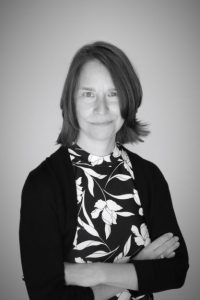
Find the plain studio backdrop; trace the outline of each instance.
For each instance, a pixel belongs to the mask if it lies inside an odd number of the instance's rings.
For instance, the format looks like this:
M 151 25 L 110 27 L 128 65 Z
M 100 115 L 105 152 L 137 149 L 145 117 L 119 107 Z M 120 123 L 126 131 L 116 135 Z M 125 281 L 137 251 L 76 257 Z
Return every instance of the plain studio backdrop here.
M 190 267 L 184 287 L 177 290 L 166 291 L 155 295 L 156 300 L 198 299 L 200 271 L 199 214 L 200 209 L 199 200 L 199 144 L 200 82 L 199 77 L 200 63 L 200 1 L 196 0 L 146 0 L 140 1 L 122 0 L 92 1 L 82 0 L 78 1 L 40 0 L 0 0 L 1 57 L 0 120 L 1 139 L 0 224 L 1 239 L 0 244 L 0 300 L 24 300 L 28 299 L 22 276 L 18 237 L 21 190 L 29 171 L 34 168 L 46 157 L 58 148 L 55 142 L 61 127 L 62 120 L 59 105 L 60 97 L 70 61 L 76 50 L 84 44 L 98 40 L 108 41 L 120 47 L 128 56 L 138 72 L 144 91 L 143 104 L 137 117 L 150 124 L 151 135 L 146 138 L 144 143 L 128 146 L 132 150 L 157 164 L 164 174 L 169 184 L 176 214 L 189 251 Z

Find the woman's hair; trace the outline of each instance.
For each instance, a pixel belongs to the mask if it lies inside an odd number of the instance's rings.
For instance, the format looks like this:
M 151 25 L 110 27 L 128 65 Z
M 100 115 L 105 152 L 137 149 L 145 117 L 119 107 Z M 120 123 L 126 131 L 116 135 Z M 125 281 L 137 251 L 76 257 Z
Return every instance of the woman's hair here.
M 146 128 L 146 124 L 143 124 L 136 119 L 136 114 L 142 100 L 142 88 L 138 77 L 131 63 L 126 55 L 118 47 L 106 42 L 98 41 L 92 44 L 88 44 L 79 49 L 75 55 L 71 63 L 64 86 L 60 106 L 62 111 L 63 123 L 62 128 L 57 140 L 57 143 L 66 146 L 70 146 L 77 138 L 79 131 L 79 127 L 76 114 L 75 101 L 74 97 L 76 88 L 78 84 L 80 73 L 83 67 L 88 61 L 97 60 L 103 64 L 109 71 L 115 86 L 119 94 L 121 115 L 124 120 L 125 120 L 123 125 L 116 135 L 116 140 L 122 144 L 132 142 L 142 141 L 141 137 L 148 135 L 149 132 Z

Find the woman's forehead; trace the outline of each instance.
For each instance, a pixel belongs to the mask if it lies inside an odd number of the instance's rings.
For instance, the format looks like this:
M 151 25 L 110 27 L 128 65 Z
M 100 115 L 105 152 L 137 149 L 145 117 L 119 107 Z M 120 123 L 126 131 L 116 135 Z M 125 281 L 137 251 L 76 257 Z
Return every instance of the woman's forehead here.
M 94 84 L 107 83 L 107 85 L 115 86 L 114 85 L 111 75 L 109 71 L 100 61 L 96 60 L 90 60 L 84 64 L 81 70 L 79 77 L 79 86 L 85 86 Z

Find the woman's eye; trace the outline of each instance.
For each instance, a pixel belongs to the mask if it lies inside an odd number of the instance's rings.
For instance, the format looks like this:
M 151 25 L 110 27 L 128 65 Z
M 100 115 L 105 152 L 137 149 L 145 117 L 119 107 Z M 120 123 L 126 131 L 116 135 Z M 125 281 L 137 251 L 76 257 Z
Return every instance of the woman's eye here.
M 108 97 L 117 97 L 118 95 L 117 91 L 111 91 L 108 93 Z
M 87 98 L 91 98 L 95 97 L 95 93 L 90 91 L 86 91 L 82 93 L 82 96 Z

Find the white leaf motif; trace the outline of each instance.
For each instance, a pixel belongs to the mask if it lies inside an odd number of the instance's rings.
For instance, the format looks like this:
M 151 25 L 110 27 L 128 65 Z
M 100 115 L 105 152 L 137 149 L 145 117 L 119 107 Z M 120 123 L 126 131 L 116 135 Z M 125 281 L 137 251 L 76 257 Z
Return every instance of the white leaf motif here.
M 122 251 L 114 260 L 115 263 L 125 263 L 129 262 L 130 256 L 123 256 L 123 255 Z
M 131 243 L 131 234 L 130 236 L 126 243 L 124 247 L 124 251 L 123 249 L 124 253 L 124 255 L 125 257 L 128 253 L 130 249 Z
M 120 247 L 119 246 L 113 250 L 109 252 L 101 251 L 96 251 L 93 253 L 87 256 L 87 257 L 94 258 L 103 257 L 113 253 L 113 252 L 118 251 L 116 250 Z
M 109 254 L 108 252 L 102 251 L 97 251 L 87 256 L 87 258 L 94 258 L 103 257 Z
M 144 245 L 145 247 L 149 244 L 151 240 L 150 241 L 149 233 L 147 227 L 145 223 L 143 223 L 142 225 L 141 223 L 140 229 L 142 237 L 144 241 Z
M 78 217 L 78 221 L 81 226 L 89 233 L 94 236 L 100 237 L 99 236 L 99 235 L 97 231 L 91 226 L 87 224 L 83 221 L 79 218 L 81 217 Z
M 118 263 L 119 262 L 120 262 L 123 256 L 123 253 L 122 252 L 120 253 L 115 257 L 114 262 Z
M 127 200 L 133 198 L 133 194 L 127 194 L 119 195 L 115 195 L 111 194 L 106 191 L 105 191 L 107 194 L 114 198 L 121 200 Z
M 115 178 L 116 178 L 122 181 L 126 181 L 132 178 L 131 177 L 131 176 L 123 174 L 118 174 L 114 176 L 113 175 L 112 179 Z
M 106 202 L 109 209 L 112 210 L 117 211 L 122 209 L 122 207 L 112 200 L 107 200 Z
M 94 189 L 94 182 L 92 178 L 89 174 L 85 173 L 86 176 L 88 180 L 88 188 L 92 196 L 94 196 L 93 187 Z
M 101 211 L 101 210 L 97 208 L 91 212 L 91 215 L 93 219 L 94 219 L 98 218 Z
M 136 236 L 140 236 L 140 234 L 138 228 L 134 225 L 132 225 L 131 230 Z
M 103 210 L 102 214 L 102 218 L 105 223 L 109 225 L 111 225 L 113 221 L 112 216 L 112 211 L 111 211 L 107 208 Z
M 133 197 L 135 201 L 137 204 L 137 205 L 141 206 L 140 198 L 139 197 L 138 193 L 136 189 L 133 189 Z
M 142 238 L 140 237 L 136 237 L 134 238 L 137 245 L 139 246 L 144 245 L 144 242 Z
M 144 223 L 140 225 L 140 231 L 139 233 L 139 230 L 135 225 L 132 225 L 131 230 L 136 236 L 135 239 L 134 237 L 136 243 L 138 246 L 142 245 L 147 246 L 150 242 L 151 241 L 149 235 L 149 233 L 147 227 L 145 223 Z M 142 233 L 140 235 L 140 232 Z
M 97 178 L 102 179 L 106 177 L 106 175 L 103 175 L 99 174 L 93 170 L 89 168 L 81 167 L 80 167 L 85 173 L 86 174 L 87 173 L 92 176 Z
M 82 250 L 88 247 L 92 246 L 96 246 L 102 244 L 102 242 L 100 242 L 92 240 L 89 240 L 82 242 L 76 245 L 77 246 L 73 249 L 80 250 Z
M 111 226 L 109 224 L 105 224 L 105 230 L 106 238 L 107 240 L 110 235 L 111 231 Z
M 92 165 L 93 166 L 102 164 L 103 160 L 103 157 L 100 157 L 90 154 L 88 158 L 88 160 Z
M 73 150 L 69 148 L 68 149 L 69 153 L 70 153 L 76 156 L 81 156 Z
M 139 211 L 139 215 L 143 216 L 144 215 L 143 210 L 143 208 L 140 208 Z
M 126 217 L 133 215 L 135 214 L 128 212 L 117 212 L 118 215 Z
M 76 263 L 85 263 L 85 261 L 80 257 L 76 257 L 75 260 Z
M 139 299 L 138 300 L 143 298 L 145 295 L 141 295 L 143 296 L 139 296 L 135 299 Z
M 78 232 L 80 228 L 78 225 L 76 232 L 73 244 L 75 247 L 77 245 L 78 233 Z
M 99 209 L 103 209 L 106 205 L 106 202 L 101 199 L 97 201 L 94 206 Z

